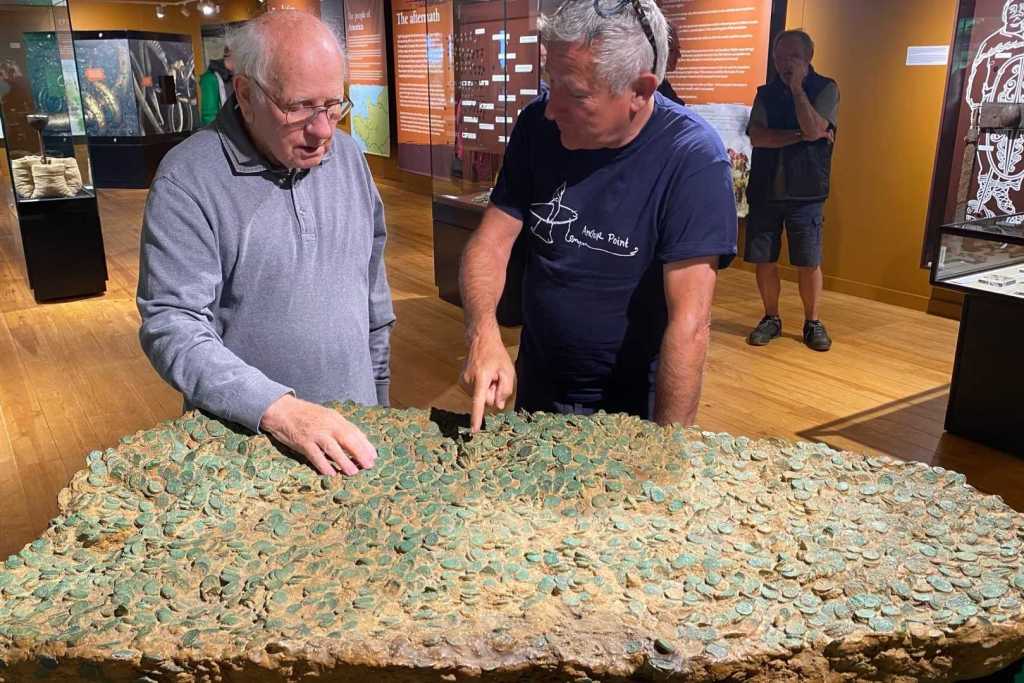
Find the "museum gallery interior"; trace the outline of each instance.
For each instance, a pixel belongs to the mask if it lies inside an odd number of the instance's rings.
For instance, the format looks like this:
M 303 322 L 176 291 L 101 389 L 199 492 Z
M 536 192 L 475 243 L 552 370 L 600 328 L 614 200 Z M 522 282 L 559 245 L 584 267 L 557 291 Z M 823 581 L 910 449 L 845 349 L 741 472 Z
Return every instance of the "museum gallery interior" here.
M 0 219 L 0 680 L 182 681 L 1024 681 L 1024 233 L 1024 2 L 1016 0 L 494 0 L 69 0 L 0 0 L 0 188 L 6 207 Z M 629 34 L 646 65 L 613 88 L 613 24 Z M 327 83 L 344 49 L 343 93 L 286 80 L 270 53 Z M 593 40 L 566 38 L 571 16 L 585 18 Z M 283 417 L 298 405 L 330 428 Z M 327 266 L 311 275 L 302 259 L 318 248 Z M 711 318 L 675 347 L 682 323 Z M 483 336 L 502 371 L 484 369 Z M 607 355 L 608 375 L 586 375 Z

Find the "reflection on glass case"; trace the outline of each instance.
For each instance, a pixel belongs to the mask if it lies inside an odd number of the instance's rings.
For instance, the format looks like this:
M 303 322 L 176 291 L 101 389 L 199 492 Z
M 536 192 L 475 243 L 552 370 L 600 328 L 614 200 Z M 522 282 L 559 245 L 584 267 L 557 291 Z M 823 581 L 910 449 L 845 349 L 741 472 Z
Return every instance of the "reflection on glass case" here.
M 93 195 L 91 171 L 85 140 L 80 137 L 84 131 L 74 52 L 66 7 L 35 4 L 0 3 L 0 115 L 6 135 L 6 153 L 14 197 L 18 203 L 53 201 Z
M 19 224 L 29 286 L 40 301 L 103 293 L 107 276 L 101 228 L 82 113 L 82 107 L 68 7 L 63 0 L 0 0 L 0 117 L 5 135 L 4 149 Z
M 441 0 L 445 10 L 440 15 L 452 17 L 450 38 L 439 45 L 427 45 L 431 82 L 444 82 L 444 99 L 430 97 L 430 130 L 444 133 L 431 135 L 431 166 L 433 170 L 433 195 L 435 283 L 443 300 L 459 305 L 458 274 L 461 251 L 477 227 L 500 169 L 506 144 L 520 112 L 540 94 L 542 62 L 537 25 L 539 0 Z M 520 324 L 523 244 L 516 243 L 506 275 L 506 285 L 496 314 L 501 325 Z
M 980 293 L 1024 299 L 1024 213 L 975 220 L 941 227 L 938 242 L 938 255 L 933 259 L 932 284 L 971 293 Z
M 82 92 L 86 133 L 91 137 L 136 137 L 187 132 L 196 128 L 199 120 L 196 89 L 194 52 L 190 37 L 186 35 L 147 33 L 128 31 L 106 31 L 102 32 L 75 32 L 75 41 Z
M 499 171 L 505 146 L 519 112 L 539 94 L 541 66 L 537 26 L 538 4 L 536 0 L 455 0 L 451 9 L 452 33 L 447 46 L 439 46 L 438 59 L 429 60 L 429 69 L 442 70 L 445 78 L 444 108 L 431 107 L 432 130 L 444 129 L 444 136 L 432 139 L 431 150 L 435 197 L 481 210 L 487 205 L 489 193 Z M 443 126 L 436 125 L 438 117 L 443 120 Z

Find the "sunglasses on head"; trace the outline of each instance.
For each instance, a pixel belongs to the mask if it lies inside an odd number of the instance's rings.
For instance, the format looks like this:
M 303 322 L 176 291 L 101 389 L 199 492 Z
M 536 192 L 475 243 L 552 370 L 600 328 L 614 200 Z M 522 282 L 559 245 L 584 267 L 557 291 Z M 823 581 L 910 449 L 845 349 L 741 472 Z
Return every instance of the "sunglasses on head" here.
M 610 6 L 601 0 L 594 0 L 594 8 L 598 15 L 604 18 L 610 18 L 622 14 L 631 5 L 645 33 L 654 53 L 654 59 L 652 67 L 652 73 L 657 73 L 658 51 L 653 30 L 642 4 L 642 0 L 619 0 Z

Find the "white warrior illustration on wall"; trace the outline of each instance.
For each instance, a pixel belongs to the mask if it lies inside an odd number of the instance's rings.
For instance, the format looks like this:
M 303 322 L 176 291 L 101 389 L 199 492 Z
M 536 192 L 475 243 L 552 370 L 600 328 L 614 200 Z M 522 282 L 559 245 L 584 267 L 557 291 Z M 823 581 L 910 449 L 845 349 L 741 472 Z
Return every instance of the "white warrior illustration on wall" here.
M 1024 103 L 1024 0 L 1007 0 L 1002 11 L 1002 27 L 988 36 L 981 44 L 974 60 L 969 78 L 966 97 L 972 112 L 985 102 Z M 1024 138 L 1016 132 L 1008 133 L 985 133 L 978 142 L 978 186 L 976 198 L 968 202 L 967 212 L 969 217 L 978 218 L 1017 213 L 1012 193 L 1020 192 L 1024 177 Z

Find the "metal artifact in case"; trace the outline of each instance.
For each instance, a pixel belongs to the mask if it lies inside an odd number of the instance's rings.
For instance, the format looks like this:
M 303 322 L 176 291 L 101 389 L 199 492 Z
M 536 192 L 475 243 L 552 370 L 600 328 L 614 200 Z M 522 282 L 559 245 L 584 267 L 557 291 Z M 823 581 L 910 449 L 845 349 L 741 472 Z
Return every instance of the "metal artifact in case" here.
M 939 231 L 937 255 L 932 260 L 931 284 L 972 294 L 994 295 L 1024 299 L 1024 214 L 983 218 L 942 226 Z
M 84 133 L 82 107 L 69 14 L 66 4 L 50 4 L 32 0 L 0 2 L 0 115 L 5 135 L 4 144 L 12 194 L 22 235 L 29 284 L 38 301 L 104 292 L 107 272 L 88 146 Z
M 482 217 L 501 166 L 504 151 L 520 112 L 541 93 L 541 56 L 537 22 L 540 4 L 535 0 L 454 0 L 452 34 L 442 58 L 429 67 L 441 71 L 446 81 L 443 107 L 431 107 L 431 128 L 445 133 L 431 138 L 431 166 L 433 170 L 433 196 L 435 279 L 442 299 L 459 305 L 458 271 L 461 252 Z M 522 247 L 518 244 L 512 255 L 498 315 L 502 324 L 519 324 L 519 308 Z

